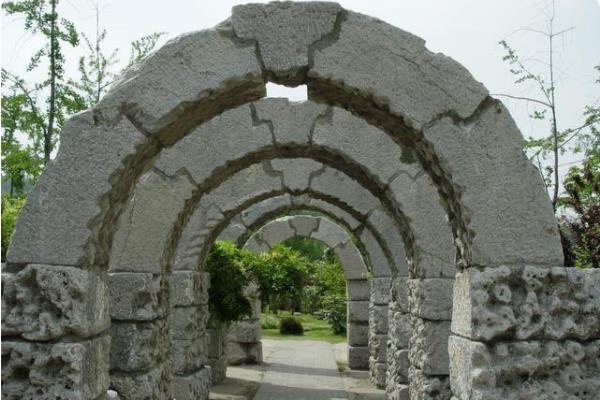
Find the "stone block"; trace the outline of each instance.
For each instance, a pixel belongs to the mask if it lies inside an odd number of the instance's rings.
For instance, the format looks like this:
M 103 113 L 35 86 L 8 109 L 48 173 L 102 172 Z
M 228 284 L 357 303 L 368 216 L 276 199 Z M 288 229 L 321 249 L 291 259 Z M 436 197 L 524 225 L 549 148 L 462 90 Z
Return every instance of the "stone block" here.
M 227 360 L 225 356 L 217 359 L 211 359 L 209 360 L 211 375 L 211 382 L 213 386 L 216 385 L 224 380 L 226 376 L 227 366 Z
M 371 290 L 370 288 L 370 300 L 372 304 L 379 305 L 388 305 L 390 298 L 391 282 L 391 278 L 385 277 L 379 277 L 377 278 L 372 278 L 370 281 Z
M 408 349 L 400 349 L 393 347 L 389 342 L 388 351 L 388 359 L 387 380 L 388 386 L 394 386 L 400 384 L 406 384 L 410 381 L 408 380 L 409 370 Z
M 355 301 L 360 301 L 369 300 L 370 294 L 369 281 L 362 279 L 355 279 L 351 280 L 346 280 L 347 296 L 348 300 Z
M 268 244 L 272 246 L 285 240 L 291 238 L 295 236 L 295 232 L 289 224 L 288 219 L 279 219 L 275 220 L 264 226 L 255 234 L 263 241 Z
M 170 314 L 171 339 L 192 340 L 202 337 L 205 331 L 206 321 L 208 318 L 206 306 L 191 306 L 187 307 L 176 307 L 171 309 Z
M 345 199 L 346 204 L 352 204 L 352 208 L 361 214 L 367 214 L 372 210 L 378 207 L 380 203 L 378 199 L 372 194 L 364 189 L 360 184 L 349 177 L 341 171 L 328 167 L 324 167 L 323 172 L 311 178 L 311 189 L 317 192 L 326 193 L 332 196 L 341 199 Z
M 378 334 L 387 334 L 388 330 L 388 305 L 376 305 L 370 304 L 369 309 L 369 324 L 373 333 Z
M 224 336 L 222 332 L 217 329 L 209 328 L 206 335 L 207 339 L 206 338 L 207 344 L 208 354 L 209 358 L 215 359 L 221 357 L 224 353 Z
M 409 312 L 408 291 L 408 279 L 404 277 L 397 277 L 392 280 L 391 293 L 391 298 L 390 307 L 395 310 L 407 313 Z
M 315 198 L 311 198 L 309 201 L 309 205 L 317 208 L 330 215 L 334 216 L 338 219 L 343 221 L 353 230 L 357 228 L 361 224 L 355 218 L 346 211 L 342 209 L 335 205 L 323 200 Z
M 150 371 L 155 368 L 161 357 L 161 351 L 164 351 L 165 346 L 162 338 L 160 334 L 160 326 L 161 322 L 119 322 L 113 321 L 110 330 L 111 335 L 110 358 L 110 364 L 111 370 L 127 372 L 131 372 Z
M 350 369 L 367 370 L 369 366 L 369 350 L 368 346 L 348 346 L 348 365 Z
M 29 340 L 52 340 L 68 335 L 74 335 L 83 338 L 93 336 L 107 329 L 110 323 L 108 304 L 108 288 L 102 279 L 94 273 L 73 267 L 32 264 L 16 273 L 2 273 L 2 336 L 20 336 Z
M 410 321 L 410 315 L 405 313 L 399 312 L 390 312 L 389 317 L 390 322 L 388 334 L 390 339 L 394 342 L 397 347 L 402 348 L 408 348 L 409 338 L 411 337 L 412 331 Z
M 450 381 L 448 376 L 442 376 L 428 375 L 421 370 L 412 366 L 409 369 L 409 387 L 410 399 L 437 400 L 450 400 L 453 394 L 450 387 Z
M 168 400 L 170 399 L 167 369 L 162 366 L 161 365 L 149 372 L 133 373 L 111 373 L 110 380 L 110 385 L 119 395 L 122 399 L 141 400 L 155 399 L 160 400 Z
M 404 241 L 400 232 L 402 231 L 387 210 L 382 210 L 380 206 L 369 213 L 368 223 L 372 225 L 378 233 L 380 238 L 385 241 L 388 250 L 391 257 L 390 261 L 393 265 L 392 269 L 396 271 L 396 276 L 403 277 L 408 275 L 408 265 L 406 255 L 404 251 Z
M 291 198 L 289 194 L 269 198 L 256 203 L 241 212 L 241 218 L 245 226 L 249 227 L 265 215 L 278 209 L 292 205 L 291 204 Z M 257 107 L 264 102 L 261 101 L 256 104 Z
M 208 359 L 208 355 L 206 345 L 206 341 L 203 337 L 199 339 L 191 340 L 179 340 L 175 339 L 171 340 L 171 366 L 174 374 L 182 376 L 187 375 L 199 369 L 202 365 L 206 363 Z
M 159 278 L 153 274 L 145 273 L 109 273 L 110 313 L 112 319 L 121 320 L 130 320 L 149 321 L 158 318 L 162 314 L 159 304 L 159 297 L 160 285 Z
M 208 273 L 204 273 L 191 271 L 172 271 L 170 279 L 170 304 L 173 306 L 185 306 L 202 305 L 208 303 L 208 290 L 210 286 L 210 276 Z
M 370 352 L 371 359 L 375 362 L 382 363 L 387 363 L 388 336 L 384 334 L 371 334 L 368 341 Z
M 519 340 L 534 339 L 545 339 L 560 340 L 567 339 L 586 340 L 600 338 L 600 271 L 558 267 L 549 268 L 528 266 L 522 267 L 499 266 L 478 269 L 470 268 L 457 274 L 454 291 L 453 332 L 474 340 L 486 341 L 499 337 Z
M 369 333 L 369 324 L 360 324 L 351 322 L 347 326 L 347 340 L 349 345 L 354 346 L 364 346 L 368 345 Z
M 369 301 L 348 301 L 348 322 L 368 322 L 369 318 Z
M 320 221 L 324 218 L 306 215 L 295 215 L 289 219 L 291 225 L 295 232 L 299 236 L 309 237 L 311 233 L 317 229 Z
M 261 328 L 260 321 L 255 319 L 248 319 L 246 320 L 236 321 L 232 323 L 227 336 L 227 341 L 233 342 L 244 343 L 255 343 L 260 341 L 261 333 Z
M 369 382 L 374 386 L 380 389 L 385 389 L 386 385 L 387 375 L 387 363 L 383 363 L 377 362 L 372 358 L 370 358 L 369 363 Z
M 282 175 L 283 185 L 290 191 L 306 191 L 310 184 L 311 176 L 318 171 L 323 168 L 322 164 L 309 158 L 298 158 L 296 159 L 276 159 L 271 161 L 272 168 L 277 172 Z
M 228 241 L 236 243 L 241 236 L 246 232 L 245 226 L 238 224 L 231 224 L 225 228 L 219 235 L 218 240 L 223 241 Z
M 257 342 L 259 343 L 254 343 L 248 344 L 247 355 L 248 355 L 247 360 L 246 362 L 251 364 L 258 363 L 262 363 L 263 361 L 262 342 Z
M 386 278 L 391 277 L 392 271 L 392 267 L 387 255 L 384 252 L 382 246 L 387 246 L 387 243 L 378 241 L 371 230 L 376 231 L 370 225 L 366 225 L 368 229 L 363 229 L 359 237 L 360 240 L 366 249 L 368 254 L 373 279 L 385 277 Z
M 334 250 L 338 257 L 344 271 L 344 276 L 347 280 L 354 279 L 367 279 L 369 274 L 364 259 L 352 241 L 348 240 L 347 242 L 337 245 Z M 329 243 L 326 240 L 325 243 Z
M 559 341 L 549 340 L 509 341 L 498 340 L 491 344 L 487 344 L 452 335 L 449 344 L 449 350 L 451 363 L 450 378 L 454 394 L 459 400 L 472 399 L 499 399 L 516 400 L 522 398 L 541 399 L 545 398 L 560 399 L 595 399 L 600 388 L 600 363 L 600 340 L 585 341 L 563 340 Z
M 68 342 L 47 343 L 3 340 L 1 349 L 2 355 L 2 386 L 1 391 L 3 399 L 64 399 L 69 400 L 84 399 L 93 399 L 105 394 L 109 386 L 108 365 L 108 355 L 110 344 L 110 338 L 107 334 L 93 339 L 77 342 Z
M 431 375 L 447 375 L 449 371 L 448 344 L 448 339 L 450 335 L 450 321 L 431 321 L 412 316 L 410 317 L 411 328 L 411 334 L 409 342 L 409 357 L 411 364 L 426 374 Z
M 432 320 L 450 320 L 452 317 L 452 309 L 454 280 L 446 279 L 411 279 L 408 281 L 409 299 L 409 308 L 411 313 L 422 318 Z
M 208 397 L 211 384 L 211 368 L 203 368 L 192 374 L 185 376 L 173 376 L 171 384 L 171 395 L 173 399 L 180 400 L 186 400 L 207 399 Z
M 390 385 L 388 384 L 386 388 L 386 400 L 410 400 L 409 389 L 408 385 L 404 384 L 396 384 Z

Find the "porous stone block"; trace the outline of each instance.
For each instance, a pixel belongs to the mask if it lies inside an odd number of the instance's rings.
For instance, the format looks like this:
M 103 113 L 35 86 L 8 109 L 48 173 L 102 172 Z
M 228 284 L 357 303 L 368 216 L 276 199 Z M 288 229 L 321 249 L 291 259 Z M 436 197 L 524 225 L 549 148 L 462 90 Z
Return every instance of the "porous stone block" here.
M 227 241 L 231 242 L 236 243 L 241 236 L 246 232 L 245 226 L 238 224 L 231 224 L 225 228 L 219 235 L 218 240 L 223 241 Z
M 448 344 L 448 340 L 450 333 L 450 321 L 433 321 L 425 320 L 419 317 L 411 316 L 410 320 L 411 326 L 411 335 L 409 341 L 409 357 L 411 364 L 418 368 L 426 374 L 431 375 L 447 375 L 449 371 Z
M 367 279 L 368 273 L 365 262 L 360 253 L 352 241 L 346 236 L 347 242 L 337 245 L 334 250 L 338 257 L 344 271 L 344 277 L 347 279 Z M 323 242 L 327 243 L 329 242 L 325 241 Z M 343 231 L 346 235 L 347 233 Z
M 260 320 L 254 319 L 248 319 L 246 320 L 236 321 L 232 323 L 227 336 L 227 341 L 233 342 L 244 343 L 255 343 L 260 341 L 261 331 Z
M 228 341 L 226 344 L 226 348 L 225 350 L 227 358 L 227 365 L 237 365 L 242 364 L 246 362 L 248 356 L 247 351 L 247 344 L 238 342 Z
M 370 351 L 371 359 L 375 362 L 384 363 L 388 362 L 387 361 L 388 336 L 385 334 L 370 334 L 368 342 Z
M 206 344 L 206 340 L 203 338 L 192 340 L 179 340 L 175 339 L 171 340 L 171 365 L 173 373 L 177 375 L 187 375 L 199 369 L 202 365 L 206 363 L 208 359 Z
M 315 239 L 327 244 L 329 247 L 334 248 L 339 245 L 348 241 L 350 235 L 345 230 L 332 221 L 323 219 L 320 222 L 317 230 L 312 232 L 311 238 Z
M 347 295 L 349 300 L 357 301 L 360 300 L 369 300 L 370 294 L 369 281 L 362 279 L 357 279 L 353 280 L 346 280 Z
M 409 313 L 408 292 L 408 278 L 404 277 L 397 277 L 392 279 L 392 284 L 390 293 L 391 297 L 390 306 L 392 310 L 401 311 L 405 313 Z
M 225 356 L 220 357 L 222 358 L 209 359 L 211 378 L 211 383 L 213 386 L 221 382 L 225 379 L 226 375 L 227 367 L 227 360 Z
M 322 2 L 298 3 L 282 3 L 248 4 L 234 7 L 232 13 L 232 24 L 237 36 L 242 39 L 256 41 L 260 50 L 262 61 L 268 71 L 280 79 L 284 77 L 296 79 L 296 75 L 309 65 L 309 47 L 332 32 L 339 13 L 343 10 L 338 4 Z
M 191 271 L 172 271 L 170 279 L 170 304 L 173 306 L 183 306 L 202 305 L 208 303 L 208 290 L 210 286 L 210 276 L 208 273 L 204 273 Z
M 386 385 L 387 373 L 387 363 L 383 362 L 384 363 L 378 362 L 371 357 L 369 361 L 369 382 L 376 387 L 380 389 L 385 389 Z
M 369 331 L 369 324 L 349 323 L 347 327 L 347 336 L 348 344 L 352 346 L 364 346 L 368 345 Z
M 371 303 L 377 305 L 388 305 L 390 298 L 391 282 L 391 278 L 385 277 L 381 277 L 377 278 L 372 278 L 370 281 L 371 290 L 370 299 Z
M 119 395 L 122 399 L 141 400 L 155 399 L 160 400 L 170 400 L 169 386 L 168 383 L 170 378 L 167 373 L 167 369 L 162 366 L 161 365 L 149 372 L 131 373 L 111 373 L 110 380 L 110 385 Z
M 499 266 L 484 268 L 468 268 L 457 275 L 454 292 L 453 332 L 472 339 L 486 341 L 498 337 L 520 340 L 530 339 L 551 339 L 556 340 L 569 339 L 586 340 L 600 338 L 600 271 L 558 267 L 549 268 L 528 266 L 522 267 Z
M 409 308 L 411 313 L 422 318 L 432 320 L 450 320 L 452 317 L 452 304 L 454 280 L 446 279 L 411 279 L 408 281 L 409 295 Z
M 269 198 L 256 203 L 242 211 L 240 215 L 244 225 L 248 227 L 254 224 L 259 219 L 265 215 L 278 209 L 292 205 L 291 197 L 288 193 L 284 195 Z M 256 107 L 263 103 L 262 101 L 256 104 Z
M 108 304 L 108 287 L 97 274 L 73 267 L 32 264 L 16 273 L 2 273 L 2 336 L 20 336 L 29 340 L 51 340 L 67 335 L 75 335 L 83 338 L 95 335 L 107 329 L 110 323 Z
M 375 228 L 378 233 L 380 238 L 384 240 L 391 258 L 390 262 L 394 265 L 392 268 L 396 271 L 395 275 L 402 277 L 408 275 L 408 265 L 406 255 L 404 249 L 404 241 L 401 233 L 402 229 L 397 224 L 387 210 L 382 209 L 380 204 L 379 206 L 369 213 L 368 222 Z
M 374 334 L 386 334 L 388 331 L 388 311 L 389 307 L 386 305 L 376 305 L 370 304 L 369 309 L 369 324 Z
M 367 370 L 369 366 L 369 350 L 368 346 L 348 346 L 348 365 L 350 369 Z
M 369 318 L 369 301 L 348 301 L 348 322 L 368 322 Z
M 448 376 L 442 376 L 428 375 L 421 370 L 412 366 L 409 369 L 409 387 L 410 399 L 429 400 L 450 400 L 453 394 L 450 387 L 450 381 Z
M 132 320 L 147 321 L 156 319 L 162 314 L 158 300 L 160 288 L 159 278 L 153 274 L 147 273 L 109 273 L 110 313 L 112 319 L 121 320 Z
M 317 217 L 305 215 L 297 215 L 290 218 L 290 224 L 298 236 L 309 237 L 311 233 L 317 229 L 319 224 L 323 217 Z
M 398 312 L 391 312 L 390 310 L 389 319 L 390 321 L 388 334 L 390 339 L 394 341 L 395 345 L 400 348 L 408 348 L 409 338 L 411 337 L 412 331 L 410 321 L 410 315 L 406 313 Z
M 392 343 L 388 342 L 388 359 L 387 380 L 388 386 L 393 386 L 401 384 L 406 384 L 410 381 L 408 380 L 409 370 L 408 349 L 401 349 L 394 347 Z
M 119 322 L 113 321 L 110 329 L 111 335 L 110 358 L 110 364 L 111 370 L 115 370 L 127 372 L 140 371 L 149 371 L 153 369 L 159 361 L 161 356 L 161 349 L 165 348 L 160 333 L 160 322 Z
M 3 340 L 1 349 L 2 355 L 2 398 L 11 400 L 24 399 L 93 399 L 105 394 L 109 386 L 108 365 L 108 355 L 110 343 L 110 338 L 107 334 L 93 339 L 77 342 L 68 342 L 47 343 Z
M 580 399 L 591 400 L 596 398 L 600 387 L 600 363 L 600 340 L 583 341 L 565 340 L 558 341 L 550 340 L 510 341 L 497 340 L 491 345 L 452 335 L 450 339 L 449 348 L 451 363 L 450 377 L 454 394 L 459 400 L 476 399 L 500 399 L 515 400 L 524 398 L 539 399 L 547 398 L 558 399 Z
M 279 219 L 281 220 L 276 220 L 262 227 L 256 234 L 261 240 L 271 245 L 272 246 L 287 239 L 295 236 L 295 232 L 289 224 L 288 219 Z
M 284 187 L 291 191 L 306 191 L 310 184 L 311 176 L 324 167 L 321 163 L 308 158 L 299 158 L 297 159 L 276 159 L 270 162 L 272 167 L 276 172 L 282 175 L 282 178 Z
M 173 399 L 180 400 L 186 400 L 207 399 L 208 397 L 211 384 L 211 368 L 203 368 L 192 374 L 185 376 L 173 376 L 171 384 L 171 395 Z
M 349 228 L 353 230 L 357 228 L 361 224 L 351 214 L 335 205 L 323 200 L 315 198 L 311 198 L 309 201 L 309 205 L 321 210 L 327 214 L 334 216 L 338 219 L 343 221 L 347 224 Z
M 394 385 L 387 384 L 386 389 L 386 400 L 410 400 L 409 389 L 408 385 L 404 384 L 392 384 Z
M 172 339 L 193 340 L 200 337 L 205 333 L 206 321 L 208 318 L 208 311 L 206 306 L 190 306 L 188 307 L 176 307 L 171 309 L 170 314 L 170 321 L 171 337 Z
M 329 167 L 325 167 L 322 173 L 312 177 L 310 188 L 316 192 L 327 193 L 334 197 L 345 200 L 348 204 L 352 204 L 353 209 L 362 214 L 367 214 L 372 210 L 378 207 L 380 203 L 378 199 L 372 194 L 364 189 L 359 183 L 349 177 L 341 171 Z

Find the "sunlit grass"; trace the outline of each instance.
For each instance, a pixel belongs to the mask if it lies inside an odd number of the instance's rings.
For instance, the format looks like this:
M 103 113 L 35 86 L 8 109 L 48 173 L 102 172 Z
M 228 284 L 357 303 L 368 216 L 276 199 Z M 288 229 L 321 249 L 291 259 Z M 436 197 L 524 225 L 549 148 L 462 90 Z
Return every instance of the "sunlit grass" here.
M 347 341 L 345 335 L 335 335 L 327 322 L 313 315 L 307 314 L 293 316 L 302 323 L 304 330 L 304 335 L 298 335 L 280 334 L 278 328 L 272 329 L 262 329 L 262 334 L 263 338 L 271 339 L 300 340 L 316 340 L 325 341 L 331 343 L 338 343 Z M 267 318 L 275 318 L 279 320 L 285 317 L 290 317 L 291 313 L 287 311 L 280 311 L 278 315 L 276 315 L 269 313 L 263 313 L 261 316 L 262 319 Z

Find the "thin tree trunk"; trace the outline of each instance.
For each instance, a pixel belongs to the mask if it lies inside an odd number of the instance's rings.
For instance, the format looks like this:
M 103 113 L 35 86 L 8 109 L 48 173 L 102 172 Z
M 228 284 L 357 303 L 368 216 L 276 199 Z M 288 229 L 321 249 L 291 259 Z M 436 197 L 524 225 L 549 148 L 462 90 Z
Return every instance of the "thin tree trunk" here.
M 44 165 L 50 160 L 52 149 L 52 143 L 54 132 L 54 126 L 56 107 L 56 53 L 57 49 L 56 42 L 56 0 L 51 0 L 51 21 L 50 44 L 50 55 L 49 53 L 50 61 L 50 90 L 49 107 L 48 126 L 46 134 L 44 138 Z

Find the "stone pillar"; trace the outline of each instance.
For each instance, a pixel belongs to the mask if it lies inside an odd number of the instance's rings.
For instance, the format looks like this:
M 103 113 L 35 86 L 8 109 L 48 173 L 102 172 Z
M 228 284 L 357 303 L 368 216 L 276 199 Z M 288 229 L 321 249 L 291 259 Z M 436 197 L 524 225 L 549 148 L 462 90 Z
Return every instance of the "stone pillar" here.
M 348 310 L 347 315 L 348 356 L 348 365 L 350 369 L 367 370 L 369 365 L 368 330 L 369 304 L 369 300 L 348 300 L 347 305 Z
M 597 398 L 600 388 L 600 278 L 600 271 L 561 267 L 499 266 L 470 268 L 460 272 L 456 279 L 451 339 L 449 344 L 451 385 L 455 397 L 460 400 L 489 399 L 509 399 L 518 394 L 521 398 L 592 399 Z
M 261 308 L 261 303 L 259 297 L 258 288 L 256 284 L 251 284 L 243 291 L 252 306 L 252 315 L 248 318 L 241 321 L 237 321 L 232 323 L 226 338 L 226 347 L 227 361 L 228 365 L 262 363 L 261 326 L 260 322 Z
M 370 282 L 369 323 L 369 349 L 370 353 L 369 362 L 369 377 L 371 384 L 379 388 L 385 388 L 386 384 L 387 372 L 388 318 L 391 277 L 382 277 L 380 278 L 372 278 Z
M 408 343 L 411 332 L 408 310 L 408 296 L 407 277 L 393 277 L 391 282 L 388 315 L 389 324 L 388 337 L 387 362 L 386 399 L 391 400 L 408 400 L 408 372 L 409 368 L 408 355 Z
M 228 327 L 213 317 L 208 320 L 206 338 L 208 346 L 207 352 L 208 358 L 208 364 L 211 368 L 211 381 L 212 385 L 218 384 L 224 380 L 226 376 L 227 364 L 227 358 L 225 345 L 225 341 L 228 331 Z

